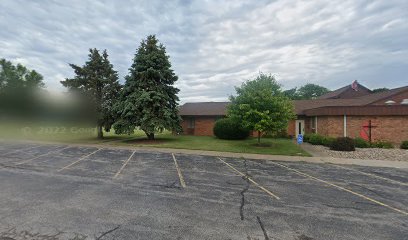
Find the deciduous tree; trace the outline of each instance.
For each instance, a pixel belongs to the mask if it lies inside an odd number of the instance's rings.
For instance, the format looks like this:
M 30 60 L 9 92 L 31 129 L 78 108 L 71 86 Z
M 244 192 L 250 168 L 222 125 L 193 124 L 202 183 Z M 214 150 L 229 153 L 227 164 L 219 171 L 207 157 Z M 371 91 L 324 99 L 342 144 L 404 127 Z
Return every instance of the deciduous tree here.
M 30 70 L 21 64 L 15 64 L 5 59 L 0 59 L 0 115 L 4 116 L 6 115 L 12 117 L 32 117 L 38 110 L 39 104 L 38 93 L 43 90 L 44 85 L 43 80 L 43 76 L 34 70 Z
M 304 85 L 299 88 L 295 88 L 289 89 L 284 91 L 285 96 L 293 100 L 300 100 L 315 99 L 330 91 L 330 90 L 322 86 L 315 84 L 311 84 L 309 83 Z
M 236 119 L 242 122 L 242 125 L 247 128 L 258 132 L 258 144 L 260 141 L 261 133 L 267 132 L 278 133 L 286 129 L 289 121 L 295 117 L 293 104 L 282 92 L 281 87 L 272 75 L 260 73 L 260 75 L 253 80 L 246 81 L 241 86 L 235 88 L 238 95 L 229 97 L 231 102 L 228 108 L 228 113 L 229 117 Z

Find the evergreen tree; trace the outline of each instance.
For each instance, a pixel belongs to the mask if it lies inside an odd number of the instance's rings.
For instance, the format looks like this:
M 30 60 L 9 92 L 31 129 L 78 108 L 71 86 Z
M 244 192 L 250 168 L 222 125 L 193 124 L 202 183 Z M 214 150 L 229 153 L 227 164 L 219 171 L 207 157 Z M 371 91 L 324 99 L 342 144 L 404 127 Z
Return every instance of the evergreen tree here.
M 135 55 L 131 66 L 121 95 L 121 100 L 116 109 L 119 115 L 119 119 L 114 126 L 115 132 L 119 134 L 132 134 L 137 127 L 144 131 L 149 139 L 154 139 L 155 132 L 160 132 L 166 129 L 176 131 L 180 131 L 180 118 L 178 114 L 178 95 L 179 89 L 175 88 L 173 85 L 178 79 L 173 70 L 164 46 L 160 44 L 154 35 L 149 35 L 146 40 L 143 40 Z
M 90 100 L 93 106 L 95 115 L 96 113 L 95 119 L 97 126 L 98 138 L 103 138 L 103 128 L 108 132 L 115 120 L 114 117 L 113 107 L 115 102 L 119 95 L 121 89 L 121 85 L 118 81 L 118 73 L 113 69 L 113 65 L 109 62 L 106 50 L 105 49 L 101 55 L 97 49 L 90 49 L 89 60 L 82 67 L 72 64 L 68 64 L 74 69 L 75 77 L 60 82 L 71 91 L 78 92 Z

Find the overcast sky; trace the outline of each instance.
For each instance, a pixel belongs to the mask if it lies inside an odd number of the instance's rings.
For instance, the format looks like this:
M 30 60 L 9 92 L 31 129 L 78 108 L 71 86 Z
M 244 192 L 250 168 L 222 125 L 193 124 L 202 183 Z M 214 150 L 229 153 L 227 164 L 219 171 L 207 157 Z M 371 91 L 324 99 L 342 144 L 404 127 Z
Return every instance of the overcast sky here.
M 84 1 L 42 1 L 0 0 L 0 58 L 5 58 L 15 63 L 21 63 L 43 74 L 47 88 L 53 91 L 65 91 L 59 81 L 74 74 L 68 63 L 82 65 L 86 60 L 89 48 L 107 49 L 112 63 L 123 81 L 140 41 L 150 34 L 156 34 L 159 40 L 165 45 L 174 69 L 179 78 L 177 85 L 180 90 L 181 102 L 196 101 L 215 101 L 226 100 L 228 96 L 234 93 L 234 86 L 256 76 L 260 71 L 273 74 L 285 89 L 309 83 L 315 83 L 333 89 L 349 84 L 355 79 L 370 88 L 408 86 L 408 0 L 346 0 L 332 1 L 328 0 L 298 1 L 285 0 L 269 1 L 184 1 Z

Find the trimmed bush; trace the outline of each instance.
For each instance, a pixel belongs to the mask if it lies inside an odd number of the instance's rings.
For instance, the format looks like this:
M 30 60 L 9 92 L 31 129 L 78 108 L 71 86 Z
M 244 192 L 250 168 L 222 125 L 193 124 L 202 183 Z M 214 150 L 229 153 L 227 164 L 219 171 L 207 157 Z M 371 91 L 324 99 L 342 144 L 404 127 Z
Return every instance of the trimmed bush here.
M 240 123 L 229 118 L 225 118 L 216 121 L 213 130 L 215 136 L 221 139 L 233 140 L 244 139 L 248 137 L 249 135 L 249 130 L 243 128 L 241 124 Z
M 316 134 L 311 134 L 309 138 L 308 142 L 313 145 L 322 145 L 324 137 L 320 135 Z
M 408 149 L 408 141 L 403 141 L 400 146 L 401 149 Z
M 360 148 L 369 148 L 371 147 L 369 142 L 363 139 L 363 138 L 358 137 L 354 139 L 355 147 Z
M 309 142 L 310 138 L 312 134 L 307 133 L 305 134 L 304 134 L 303 138 L 303 142 Z
M 354 140 L 348 137 L 339 137 L 333 141 L 330 147 L 331 150 L 342 151 L 355 151 L 355 147 Z
M 332 137 L 323 137 L 321 143 L 321 145 L 328 147 L 331 147 L 332 144 L 336 139 Z
M 371 147 L 380 148 L 389 149 L 394 148 L 393 144 L 391 142 L 382 140 L 377 140 L 379 141 L 376 141 L 372 143 L 371 142 Z

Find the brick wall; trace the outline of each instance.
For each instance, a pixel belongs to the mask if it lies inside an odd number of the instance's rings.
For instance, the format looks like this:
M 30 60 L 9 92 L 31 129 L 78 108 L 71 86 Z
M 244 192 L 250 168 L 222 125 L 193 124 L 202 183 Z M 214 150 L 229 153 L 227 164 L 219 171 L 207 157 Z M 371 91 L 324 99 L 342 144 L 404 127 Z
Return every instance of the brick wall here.
M 335 137 L 343 136 L 343 116 L 318 116 L 317 121 L 317 133 L 321 135 Z
M 290 120 L 292 121 L 289 121 L 288 125 L 287 132 L 289 136 L 294 136 L 296 135 L 295 130 L 296 132 L 295 120 Z
M 377 127 L 372 129 L 372 137 L 373 141 L 378 140 L 383 140 L 390 141 L 396 144 L 398 144 L 405 140 L 408 140 L 408 117 L 404 116 L 379 116 L 375 117 L 371 116 L 347 116 L 347 136 L 352 138 L 359 137 L 363 125 L 368 124 L 368 121 L 371 120 L 373 125 Z M 335 137 L 339 137 L 344 135 L 344 120 L 343 116 L 318 116 L 318 134 L 328 136 Z
M 198 117 L 194 117 L 194 121 L 195 125 L 194 129 L 188 128 L 189 124 L 190 118 L 186 117 L 187 118 L 183 118 L 182 125 L 181 123 L 183 130 L 183 134 L 193 135 L 202 136 L 213 136 L 213 128 L 217 117 L 213 117 L 209 116 L 208 117 L 204 116 L 200 116 Z
M 403 141 L 408 140 L 408 116 L 380 116 L 376 117 L 368 116 L 352 116 L 348 117 L 347 132 L 349 137 L 356 137 L 360 136 L 360 132 L 362 128 L 362 126 L 368 124 L 368 121 L 371 120 L 372 125 L 375 126 L 372 130 L 372 140 L 386 140 L 398 144 Z

